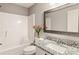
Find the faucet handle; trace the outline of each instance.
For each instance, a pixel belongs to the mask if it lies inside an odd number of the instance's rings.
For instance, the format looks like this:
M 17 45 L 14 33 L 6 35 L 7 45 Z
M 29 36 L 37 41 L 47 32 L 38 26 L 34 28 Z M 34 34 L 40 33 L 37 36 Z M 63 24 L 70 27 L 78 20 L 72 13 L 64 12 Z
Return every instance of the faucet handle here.
M 44 39 L 48 39 L 50 40 L 53 39 L 49 36 L 48 36 Z
M 3 44 L 1 43 L 0 43 L 1 46 Z

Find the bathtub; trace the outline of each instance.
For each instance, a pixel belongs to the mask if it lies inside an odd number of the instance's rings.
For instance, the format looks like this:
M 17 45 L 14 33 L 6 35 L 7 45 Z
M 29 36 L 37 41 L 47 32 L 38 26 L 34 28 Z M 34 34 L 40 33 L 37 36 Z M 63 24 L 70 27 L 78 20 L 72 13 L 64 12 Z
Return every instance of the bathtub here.
M 29 45 L 25 44 L 20 44 L 22 45 L 13 46 L 1 45 L 0 46 L 0 55 L 23 55 L 24 51 L 22 50 L 27 46 Z

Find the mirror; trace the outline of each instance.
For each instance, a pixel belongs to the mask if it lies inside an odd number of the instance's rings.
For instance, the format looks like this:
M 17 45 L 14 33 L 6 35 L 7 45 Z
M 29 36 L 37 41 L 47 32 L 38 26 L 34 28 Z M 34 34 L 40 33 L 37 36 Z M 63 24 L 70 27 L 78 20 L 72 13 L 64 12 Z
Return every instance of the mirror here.
M 66 4 L 52 9 L 44 12 L 44 31 L 47 32 L 65 32 L 70 33 L 68 32 L 73 33 L 78 33 L 79 31 L 79 4 L 78 3 L 74 4 L 75 3 L 69 3 L 71 4 Z

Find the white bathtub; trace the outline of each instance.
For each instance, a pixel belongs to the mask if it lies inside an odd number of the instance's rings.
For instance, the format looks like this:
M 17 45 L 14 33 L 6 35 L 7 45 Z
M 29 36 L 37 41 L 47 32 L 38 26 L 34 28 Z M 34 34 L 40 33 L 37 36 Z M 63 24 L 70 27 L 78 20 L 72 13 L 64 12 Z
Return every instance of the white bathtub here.
M 23 53 L 23 49 L 27 46 L 29 46 L 27 44 L 23 44 L 21 45 L 13 46 L 1 45 L 0 46 L 0 55 L 22 55 Z

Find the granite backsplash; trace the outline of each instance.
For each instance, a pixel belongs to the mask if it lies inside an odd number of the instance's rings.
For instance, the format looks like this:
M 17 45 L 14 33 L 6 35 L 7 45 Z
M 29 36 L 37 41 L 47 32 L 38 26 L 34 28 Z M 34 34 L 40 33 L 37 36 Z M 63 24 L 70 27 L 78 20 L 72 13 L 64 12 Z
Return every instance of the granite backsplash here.
M 46 36 L 46 39 L 52 40 L 58 43 L 59 44 L 63 44 L 74 47 L 79 48 L 79 41 L 76 41 L 67 39 L 63 39 L 55 37 L 51 36 L 53 37 L 49 36 Z

